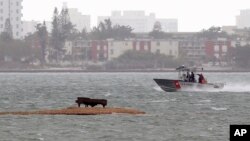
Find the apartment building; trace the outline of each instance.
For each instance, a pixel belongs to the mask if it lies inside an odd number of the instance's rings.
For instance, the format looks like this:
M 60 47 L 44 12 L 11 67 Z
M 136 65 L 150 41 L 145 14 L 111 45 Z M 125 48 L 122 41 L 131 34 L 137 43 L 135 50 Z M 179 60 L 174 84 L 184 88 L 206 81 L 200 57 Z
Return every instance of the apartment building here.
M 172 56 L 176 58 L 177 58 L 179 54 L 178 41 L 174 40 L 126 40 L 124 41 L 109 41 L 108 44 L 109 45 L 108 48 L 109 49 L 108 60 L 113 60 L 111 59 L 117 58 L 124 53 L 129 50 L 136 51 L 147 51 L 153 53 L 163 54 L 167 56 Z
M 108 54 L 109 54 L 108 59 L 109 60 L 111 60 L 117 58 L 123 54 L 127 51 L 129 50 L 133 50 L 133 42 L 131 41 L 114 41 L 110 40 L 109 42 L 108 40 L 108 51 L 109 49 Z
M 81 30 L 86 29 L 86 31 L 90 32 L 91 28 L 90 25 L 91 27 L 90 19 L 90 15 L 84 15 L 77 10 L 79 9 L 74 8 L 70 8 L 68 9 L 70 20 L 75 27 L 78 31 L 83 31 Z
M 231 45 L 231 41 L 224 38 L 219 38 L 215 40 L 210 40 L 205 42 L 205 50 L 207 57 L 216 57 L 216 59 L 221 60 L 225 57 L 226 57 L 228 53 L 232 47 Z
M 200 60 L 205 59 L 206 54 L 205 49 L 205 42 L 202 40 L 191 39 L 187 39 L 185 40 L 181 40 L 179 43 L 179 52 L 181 56 L 189 61 L 195 61 L 193 62 L 202 61 Z
M 134 29 L 133 32 L 139 33 L 148 32 L 152 31 L 154 25 L 156 21 L 160 22 L 163 28 L 161 29 L 165 32 L 177 32 L 178 30 L 178 23 L 177 19 L 157 19 L 155 14 L 153 13 L 151 13 L 148 15 L 145 14 L 145 11 L 122 11 L 124 12 L 118 11 L 112 11 L 111 16 L 99 16 L 98 19 L 98 24 L 106 19 L 110 19 L 114 26 L 116 24 L 123 25 L 127 26 L 128 25 L 132 27 Z
M 104 40 L 105 41 L 91 41 L 90 45 L 91 47 L 91 52 L 90 50 L 91 56 L 90 54 L 92 62 L 96 62 L 94 63 L 100 62 L 104 62 L 108 60 L 108 41 Z
M 154 53 L 159 53 L 163 54 L 167 56 L 173 56 L 175 58 L 179 57 L 179 42 L 176 40 L 154 40 L 150 42 L 151 46 L 151 52 Z
M 36 31 L 36 27 L 39 22 L 37 21 L 23 21 L 23 35 L 24 37 L 32 34 Z
M 159 22 L 160 22 L 162 30 L 162 31 L 167 32 L 178 32 L 178 20 L 176 19 L 155 19 Z
M 23 37 L 23 33 L 22 35 L 23 30 L 22 23 L 21 19 L 23 15 L 22 14 L 22 1 L 24 0 L 0 0 L 0 32 L 3 32 L 5 29 L 6 28 L 5 25 L 7 19 L 10 19 L 10 22 L 12 29 L 13 38 L 18 39 L 24 38 Z
M 236 24 L 237 28 L 241 29 L 245 28 L 249 28 L 250 26 L 250 9 L 243 9 L 245 10 L 240 10 L 240 15 L 236 16 Z

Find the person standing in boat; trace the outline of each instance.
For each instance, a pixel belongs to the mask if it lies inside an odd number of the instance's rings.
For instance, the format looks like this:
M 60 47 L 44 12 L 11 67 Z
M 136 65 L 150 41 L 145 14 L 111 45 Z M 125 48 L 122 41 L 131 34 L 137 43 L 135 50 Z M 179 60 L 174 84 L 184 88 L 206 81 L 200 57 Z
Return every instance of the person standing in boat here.
M 185 81 L 190 82 L 190 76 L 191 78 L 190 73 L 188 70 L 187 73 Z
M 190 78 L 190 82 L 195 82 L 195 76 L 193 72 L 191 72 Z
M 207 82 L 202 73 L 200 74 L 196 74 L 199 75 L 199 80 L 198 78 L 199 83 L 204 84 L 208 83 Z

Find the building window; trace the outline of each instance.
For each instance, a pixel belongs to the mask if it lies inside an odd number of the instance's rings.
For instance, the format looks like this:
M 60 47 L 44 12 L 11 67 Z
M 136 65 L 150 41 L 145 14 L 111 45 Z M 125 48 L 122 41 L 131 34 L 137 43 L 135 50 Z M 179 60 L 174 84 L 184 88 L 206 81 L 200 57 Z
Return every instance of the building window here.
M 0 9 L 0 13 L 3 13 L 3 9 Z
M 219 46 L 217 45 L 214 46 L 214 51 L 217 52 L 219 51 Z
M 214 56 L 218 59 L 219 58 L 219 54 L 214 54 Z
M 156 51 L 156 54 L 160 54 L 160 50 L 158 48 Z
M 172 55 L 172 50 L 169 50 L 169 55 Z
M 18 17 L 16 17 L 16 21 L 18 21 Z
M 16 32 L 16 36 L 19 36 L 19 32 Z
M 112 55 L 114 54 L 114 50 L 112 48 L 110 51 L 111 56 Z
M 156 45 L 159 46 L 160 46 L 160 42 L 157 42 Z
M 3 24 L 2 23 L 0 27 L 3 28 Z
M 105 44 L 103 48 L 104 51 L 107 50 L 107 46 Z
M 16 2 L 16 6 L 20 5 L 19 4 L 19 2 Z
M 17 15 L 19 12 L 18 8 L 16 11 Z
M 222 52 L 227 52 L 227 47 L 228 46 L 224 45 L 222 47 Z
M 1 7 L 3 4 L 2 0 L 0 3 Z
M 18 23 L 16 26 L 17 30 L 19 27 Z
M 3 17 L 0 17 L 0 20 L 3 21 Z

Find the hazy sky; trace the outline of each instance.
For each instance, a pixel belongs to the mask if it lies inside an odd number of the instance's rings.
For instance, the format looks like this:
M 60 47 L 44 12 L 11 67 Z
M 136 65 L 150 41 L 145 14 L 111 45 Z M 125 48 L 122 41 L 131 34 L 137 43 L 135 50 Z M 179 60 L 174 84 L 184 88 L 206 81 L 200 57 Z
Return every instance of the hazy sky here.
M 236 23 L 235 18 L 239 14 L 241 9 L 250 9 L 250 0 L 23 0 L 23 20 L 36 20 L 40 21 L 45 20 L 51 20 L 54 7 L 62 8 L 63 2 L 67 2 L 68 8 L 78 8 L 81 13 L 87 15 L 91 15 L 91 24 L 96 26 L 97 16 L 111 16 L 111 11 L 118 10 L 144 10 L 147 15 L 152 12 L 155 13 L 157 18 L 174 18 L 178 19 L 179 25 L 179 31 L 187 32 L 190 31 L 199 31 L 205 28 L 206 29 L 212 26 L 233 25 Z

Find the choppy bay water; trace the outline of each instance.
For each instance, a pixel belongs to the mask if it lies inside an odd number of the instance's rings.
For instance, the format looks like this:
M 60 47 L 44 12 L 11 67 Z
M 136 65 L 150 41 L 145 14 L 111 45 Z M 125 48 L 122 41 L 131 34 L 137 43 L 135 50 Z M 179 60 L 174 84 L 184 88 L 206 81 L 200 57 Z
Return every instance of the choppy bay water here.
M 10 115 L 0 116 L 0 141 L 53 141 L 57 140 L 64 141 L 96 141 L 100 140 L 109 141 L 168 141 L 222 141 L 229 140 L 229 124 L 250 124 L 250 73 L 205 73 L 209 81 L 214 82 L 225 82 L 226 86 L 223 90 L 217 91 L 196 91 L 169 93 L 164 92 L 154 83 L 153 78 L 176 78 L 176 73 L 57 73 L 0 73 L 0 111 L 10 111 L 59 108 L 65 108 L 73 105 L 77 96 L 84 96 L 94 98 L 103 98 L 108 99 L 108 105 L 115 107 L 130 107 L 139 109 L 146 112 L 146 114 L 134 116 L 128 115 L 120 115 L 116 114 L 112 115 L 86 116 L 39 116 L 35 115 L 29 116 L 16 116 Z

